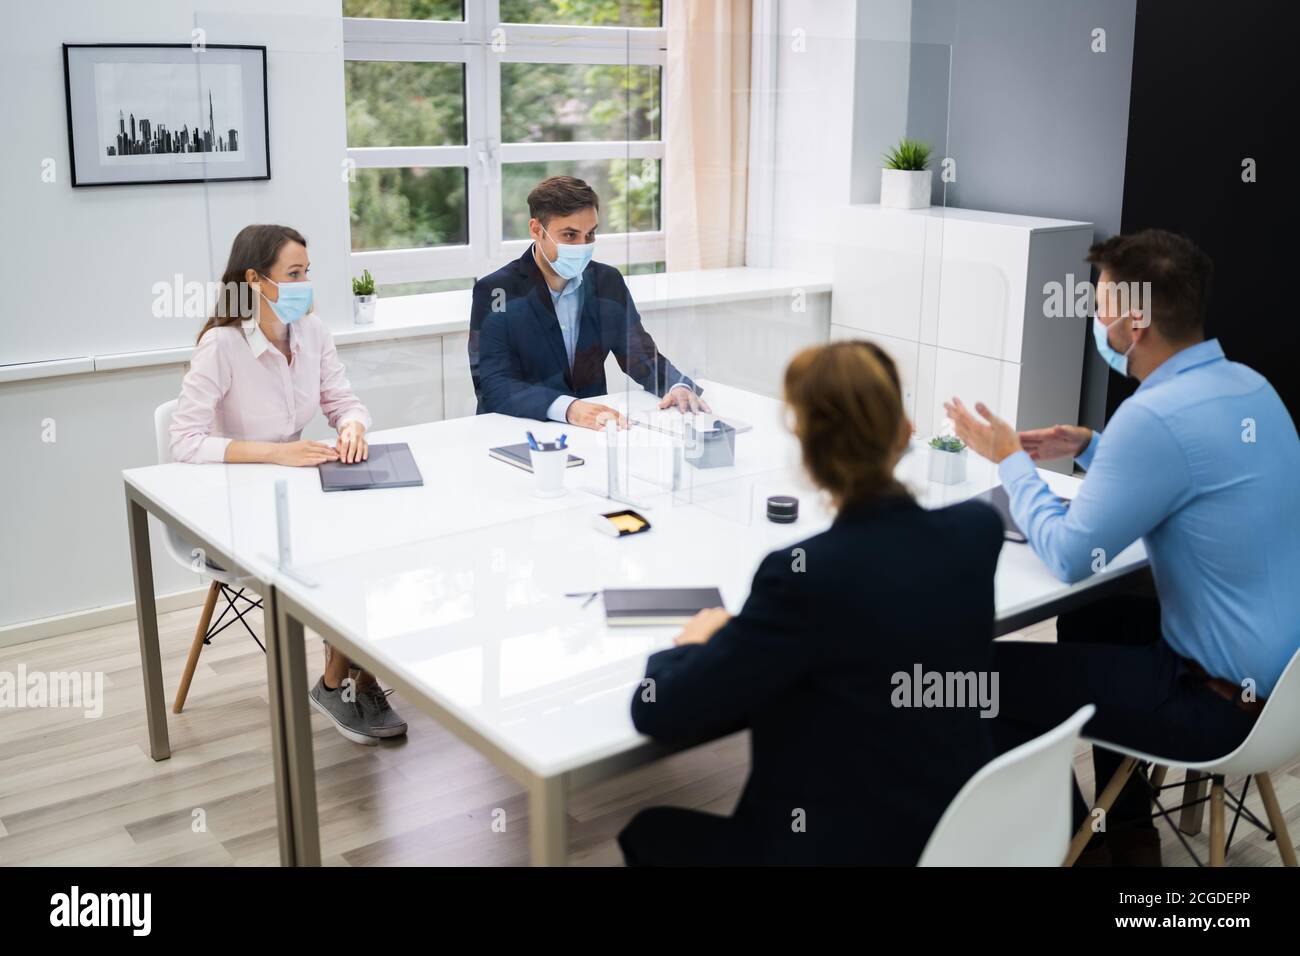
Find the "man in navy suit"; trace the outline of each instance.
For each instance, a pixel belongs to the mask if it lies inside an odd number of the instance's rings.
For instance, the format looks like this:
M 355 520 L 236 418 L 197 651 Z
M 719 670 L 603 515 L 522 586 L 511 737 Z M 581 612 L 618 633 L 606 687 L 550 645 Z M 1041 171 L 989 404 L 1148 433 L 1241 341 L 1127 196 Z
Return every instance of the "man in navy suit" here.
M 532 244 L 520 258 L 480 280 L 474 286 L 468 352 L 479 414 L 497 412 L 518 417 L 565 422 L 581 427 L 602 428 L 611 417 L 626 424 L 617 410 L 588 399 L 608 393 L 604 370 L 606 357 L 612 352 L 624 372 L 648 391 L 662 398 L 659 408 L 675 407 L 682 411 L 709 410 L 699 397 L 702 390 L 661 355 L 642 322 L 621 274 L 613 267 L 592 261 L 600 207 L 596 193 L 582 180 L 557 175 L 541 181 L 528 196 Z

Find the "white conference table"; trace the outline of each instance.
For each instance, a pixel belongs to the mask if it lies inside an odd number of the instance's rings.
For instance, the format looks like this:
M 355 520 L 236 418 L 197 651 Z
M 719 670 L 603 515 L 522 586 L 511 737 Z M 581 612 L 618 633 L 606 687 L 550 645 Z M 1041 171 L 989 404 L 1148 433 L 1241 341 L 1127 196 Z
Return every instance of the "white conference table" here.
M 600 601 L 565 596 L 611 587 L 718 586 L 729 611 L 739 612 L 761 557 L 825 529 L 832 515 L 804 477 L 778 401 L 705 381 L 706 395 L 716 411 L 754 425 L 736 438 L 736 464 L 715 470 L 683 466 L 678 489 L 672 491 L 669 438 L 636 426 L 618 437 L 622 486 L 651 522 L 651 531 L 617 540 L 591 528 L 592 516 L 626 506 L 606 499 L 606 435 L 490 414 L 375 432 L 370 442 L 407 441 L 425 478 L 423 487 L 324 494 L 315 470 L 262 465 L 212 466 L 169 464 L 125 471 L 151 754 L 161 760 L 169 755 L 145 512 L 173 525 L 263 596 L 281 863 L 315 866 L 321 858 L 303 633 L 307 626 L 516 778 L 529 791 L 531 852 L 534 863 L 563 864 L 567 854 L 566 800 L 569 790 L 613 776 L 672 751 L 635 731 L 629 705 L 649 654 L 671 645 L 677 628 L 607 627 Z M 1086 581 L 1068 585 L 1055 579 L 1027 545 L 1005 543 L 994 582 L 998 635 L 1097 599 L 1147 563 L 1139 541 Z M 488 447 L 519 442 L 530 427 L 544 441 L 567 431 L 571 450 L 587 463 L 567 472 L 567 495 L 546 500 L 533 495 L 533 475 L 489 458 Z M 898 475 L 927 508 L 963 500 L 998 483 L 995 468 L 971 455 L 966 483 L 950 486 L 925 481 L 926 449 L 919 443 L 900 465 Z M 278 568 L 274 485 L 288 482 L 294 574 Z M 767 496 L 792 493 L 800 498 L 800 518 L 793 524 L 773 524 L 764 517 Z M 653 407 L 654 396 L 638 391 L 606 400 L 635 410 Z M 1054 492 L 1071 498 L 1080 480 L 1043 470 Z

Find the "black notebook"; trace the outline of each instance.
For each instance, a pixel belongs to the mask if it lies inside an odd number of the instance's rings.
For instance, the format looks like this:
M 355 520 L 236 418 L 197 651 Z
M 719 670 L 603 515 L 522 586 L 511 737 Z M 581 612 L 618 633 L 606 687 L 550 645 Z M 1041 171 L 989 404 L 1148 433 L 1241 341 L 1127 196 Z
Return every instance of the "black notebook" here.
M 419 486 L 423 484 L 421 473 L 406 443 L 369 445 L 368 458 L 364 461 L 351 463 L 327 462 L 318 466 L 322 489 L 326 492 L 383 488 Z
M 607 625 L 641 626 L 682 625 L 702 609 L 724 606 L 720 592 L 717 588 L 634 588 L 630 589 L 606 589 L 603 593 Z
M 489 449 L 489 455 L 493 458 L 530 472 L 533 470 L 529 453 L 529 446 L 527 442 L 499 447 Z M 567 467 L 574 467 L 583 465 L 586 460 L 569 453 Z

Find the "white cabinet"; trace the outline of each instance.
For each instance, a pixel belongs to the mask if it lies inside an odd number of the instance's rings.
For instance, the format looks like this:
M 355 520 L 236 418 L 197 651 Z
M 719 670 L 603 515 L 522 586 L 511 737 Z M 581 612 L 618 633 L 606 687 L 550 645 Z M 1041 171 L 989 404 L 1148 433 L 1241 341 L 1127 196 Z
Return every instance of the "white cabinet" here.
M 927 438 L 944 424 L 943 401 L 956 394 L 969 405 L 982 400 L 1019 429 L 1076 422 L 1089 317 L 1055 318 L 1048 306 L 1051 283 L 1060 283 L 1071 299 L 1070 283 L 1087 281 L 1090 267 L 1083 260 L 1094 233 L 1089 223 L 940 207 L 918 210 L 885 209 L 877 205 L 847 206 L 837 227 L 833 268 L 831 338 L 863 337 L 876 342 L 896 360 L 903 380 L 905 404 L 919 435 Z

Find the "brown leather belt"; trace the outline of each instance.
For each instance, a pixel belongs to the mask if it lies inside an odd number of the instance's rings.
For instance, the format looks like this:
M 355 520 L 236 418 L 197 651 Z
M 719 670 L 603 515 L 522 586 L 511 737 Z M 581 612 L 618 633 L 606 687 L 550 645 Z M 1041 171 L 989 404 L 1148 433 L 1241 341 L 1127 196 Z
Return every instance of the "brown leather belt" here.
M 1259 699 L 1248 701 L 1242 698 L 1240 685 L 1226 679 L 1211 676 L 1198 662 L 1190 659 L 1184 659 L 1189 674 L 1202 683 L 1209 690 L 1238 707 L 1242 711 L 1257 717 L 1263 710 L 1265 699 Z

